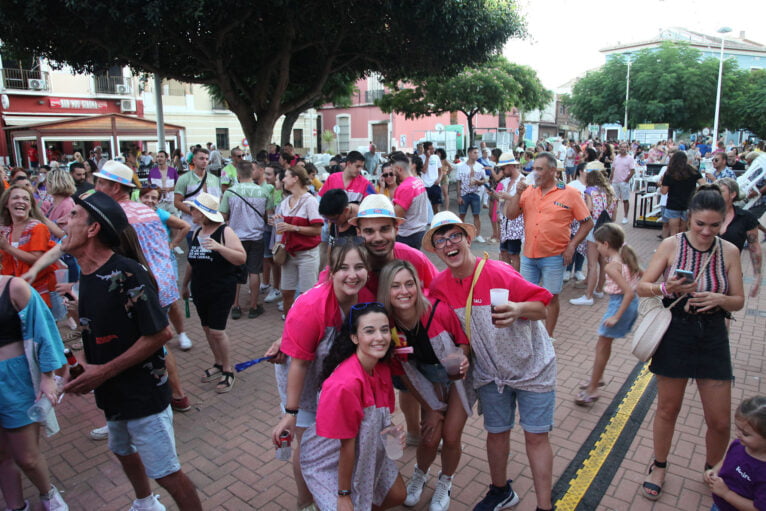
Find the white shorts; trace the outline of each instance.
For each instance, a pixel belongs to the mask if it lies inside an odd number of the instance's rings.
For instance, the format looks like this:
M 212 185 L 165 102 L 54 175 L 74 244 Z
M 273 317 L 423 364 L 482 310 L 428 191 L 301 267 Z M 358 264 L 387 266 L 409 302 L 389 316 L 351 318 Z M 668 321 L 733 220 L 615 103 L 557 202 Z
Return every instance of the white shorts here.
M 296 291 L 305 292 L 312 288 L 318 281 L 319 267 L 319 248 L 318 246 L 311 249 L 299 252 L 294 256 L 288 256 L 287 260 L 282 267 L 281 282 L 281 290 Z
M 618 183 L 611 183 L 615 193 L 615 199 L 618 200 L 626 201 L 630 200 L 630 194 L 631 192 L 629 183 L 625 182 Z

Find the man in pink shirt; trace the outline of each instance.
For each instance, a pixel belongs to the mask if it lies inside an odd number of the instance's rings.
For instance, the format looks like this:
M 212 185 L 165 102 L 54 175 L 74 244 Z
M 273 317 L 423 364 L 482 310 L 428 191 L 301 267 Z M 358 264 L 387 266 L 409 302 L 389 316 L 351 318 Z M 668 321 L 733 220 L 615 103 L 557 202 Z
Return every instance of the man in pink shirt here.
M 615 158 L 611 167 L 612 170 L 611 181 L 615 194 L 615 200 L 622 201 L 624 210 L 624 216 L 622 223 L 627 225 L 628 221 L 630 191 L 630 187 L 629 183 L 635 172 L 635 163 L 634 159 L 628 152 L 628 142 L 621 142 L 619 149 L 619 153 Z M 616 220 L 616 212 L 613 220 Z
M 339 188 L 344 189 L 348 196 L 350 203 L 360 203 L 365 196 L 376 193 L 374 187 L 361 173 L 365 163 L 364 157 L 359 151 L 352 151 L 347 154 L 345 170 L 330 175 L 326 180 L 319 192 L 320 198 L 328 189 Z
M 398 217 L 404 218 L 404 222 L 399 226 L 399 231 L 396 237 L 396 241 L 407 245 L 417 250 L 421 249 L 421 242 L 426 230 L 428 219 L 429 200 L 425 185 L 421 179 L 411 173 L 409 158 L 403 153 L 398 151 L 391 154 L 389 158 L 393 163 L 394 172 L 400 184 L 395 191 L 393 201 L 395 212 Z

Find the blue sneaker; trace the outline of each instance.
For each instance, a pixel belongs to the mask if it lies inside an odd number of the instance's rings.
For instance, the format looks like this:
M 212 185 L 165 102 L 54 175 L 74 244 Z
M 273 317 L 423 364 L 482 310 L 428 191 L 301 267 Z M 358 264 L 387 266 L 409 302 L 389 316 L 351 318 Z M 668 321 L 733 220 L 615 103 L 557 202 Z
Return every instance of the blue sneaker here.
M 493 485 L 489 484 L 489 490 L 483 499 L 474 507 L 474 511 L 498 511 L 511 509 L 518 504 L 520 500 L 518 496 L 512 489 L 511 484 L 512 480 L 508 480 L 504 487 L 497 487 Z

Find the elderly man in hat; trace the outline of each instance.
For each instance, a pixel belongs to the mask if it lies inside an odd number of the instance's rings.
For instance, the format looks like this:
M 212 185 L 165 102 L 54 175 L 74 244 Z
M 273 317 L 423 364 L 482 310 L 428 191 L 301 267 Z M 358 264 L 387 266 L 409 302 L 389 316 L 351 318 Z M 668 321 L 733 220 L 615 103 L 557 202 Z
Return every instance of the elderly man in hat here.
M 477 233 L 474 226 L 463 222 L 453 212 L 440 212 L 434 216 L 432 223 L 423 240 L 423 248 L 436 254 L 448 266 L 430 284 L 430 296 L 443 301 L 454 309 L 469 338 L 473 354 L 473 381 L 484 417 L 484 426 L 487 433 L 486 447 L 491 479 L 490 492 L 475 506 L 474 511 L 509 509 L 520 502 L 507 479 L 507 465 L 510 448 L 510 431 L 513 427 L 517 407 L 531 470 L 539 510 L 551 510 L 552 468 L 552 452 L 549 437 L 553 422 L 555 400 L 556 362 L 553 347 L 542 320 L 546 318 L 546 306 L 553 296 L 547 290 L 524 280 L 512 267 L 502 262 L 472 255 L 471 245 Z
M 170 493 L 181 510 L 202 510 L 201 504 L 194 485 L 183 472 L 177 457 L 170 404 L 171 394 L 167 379 L 164 344 L 171 336 L 166 315 L 161 309 L 156 289 L 148 272 L 135 257 L 141 252 L 138 246 L 131 247 L 127 256 L 117 252 L 124 231 L 130 228 L 128 218 L 118 203 L 103 192 L 90 191 L 75 199 L 76 205 L 63 227 L 67 235 L 62 242 L 62 249 L 77 258 L 81 270 L 79 310 L 80 323 L 83 327 L 83 344 L 87 361 L 84 373 L 66 384 L 64 392 L 84 394 L 94 389 L 97 404 L 105 413 L 109 430 L 109 444 L 134 488 L 136 498 L 131 509 L 161 511 L 165 508 L 152 493 L 148 477 L 153 478 Z
M 503 204 L 517 194 L 517 185 L 525 181 L 525 177 L 520 171 L 520 163 L 510 151 L 500 154 L 496 167 L 501 171 L 501 178 L 493 195 L 500 203 L 498 207 L 498 218 L 500 226 L 500 260 L 510 263 L 518 272 L 520 269 L 520 256 L 524 231 L 523 215 L 511 220 L 505 217 Z

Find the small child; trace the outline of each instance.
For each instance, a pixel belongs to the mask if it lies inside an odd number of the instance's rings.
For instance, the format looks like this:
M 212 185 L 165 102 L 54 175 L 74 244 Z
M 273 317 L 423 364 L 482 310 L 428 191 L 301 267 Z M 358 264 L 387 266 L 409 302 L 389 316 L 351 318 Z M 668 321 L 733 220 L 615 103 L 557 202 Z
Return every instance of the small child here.
M 603 385 L 602 379 L 605 368 L 611 354 L 612 341 L 617 338 L 621 338 L 630 333 L 638 314 L 638 299 L 635 290 L 642 273 L 635 251 L 625 243 L 625 234 L 621 227 L 614 223 L 606 223 L 594 231 L 598 253 L 608 261 L 605 269 L 606 277 L 604 292 L 609 295 L 609 303 L 598 331 L 599 338 L 596 348 L 593 370 L 589 383 L 580 391 L 575 399 L 576 404 L 582 406 L 593 404 L 599 398 L 598 387 Z
M 736 438 L 731 444 L 723 461 L 704 473 L 704 478 L 712 492 L 714 503 L 710 511 L 749 510 L 766 510 L 766 396 L 756 396 L 742 401 L 735 414 Z

